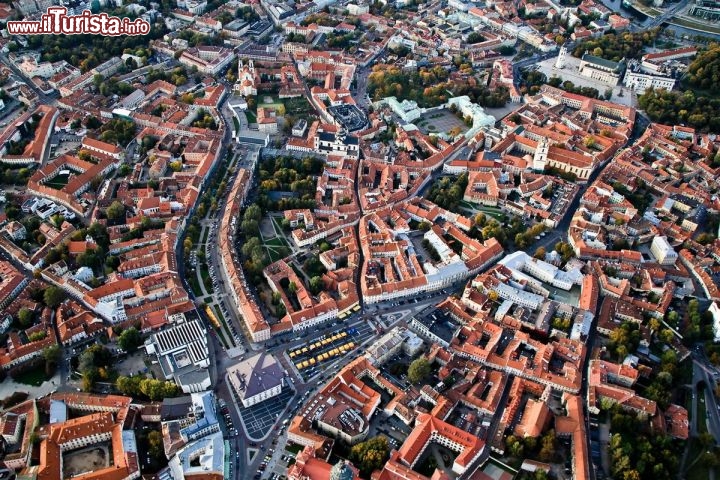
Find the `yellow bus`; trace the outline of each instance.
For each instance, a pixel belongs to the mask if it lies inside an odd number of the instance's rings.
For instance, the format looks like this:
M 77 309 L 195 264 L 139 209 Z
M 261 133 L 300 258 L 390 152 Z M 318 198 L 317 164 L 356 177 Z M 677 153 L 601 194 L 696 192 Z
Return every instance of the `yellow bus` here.
M 322 354 L 322 356 L 323 361 L 324 360 L 329 360 L 327 359 L 331 358 L 331 355 L 328 354 L 330 353 L 326 353 Z
M 299 362 L 295 364 L 296 368 L 300 369 L 299 370 L 303 368 L 302 366 L 302 362 Z
M 310 365 L 314 365 L 316 362 L 317 361 L 313 358 L 309 359 L 308 361 Z
M 360 310 L 361 309 L 360 305 L 356 305 L 353 309 L 354 312 L 356 312 Z
M 294 352 L 290 352 L 289 356 L 290 358 L 294 358 L 296 356 L 296 352 L 292 351 Z
M 307 353 L 308 351 L 308 347 L 303 347 L 301 351 L 301 353 Z
M 205 310 L 211 322 L 216 328 L 220 329 L 221 327 L 220 323 L 214 314 L 212 310 L 209 305 L 207 305 Z

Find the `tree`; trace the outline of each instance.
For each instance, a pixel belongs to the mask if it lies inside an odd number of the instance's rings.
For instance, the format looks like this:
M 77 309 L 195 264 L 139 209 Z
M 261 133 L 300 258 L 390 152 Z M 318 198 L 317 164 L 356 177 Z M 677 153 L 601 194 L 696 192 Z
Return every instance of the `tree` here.
M 534 476 L 534 480 L 547 480 L 550 478 L 548 474 L 545 470 L 541 469 L 537 469 L 539 470 L 536 470 Z
M 148 452 L 151 457 L 157 461 L 161 461 L 164 455 L 164 450 L 162 434 L 156 430 L 152 430 L 148 435 L 147 439 L 148 443 Z
M 59 345 L 55 344 L 44 349 L 43 354 L 45 361 L 51 363 L 56 364 L 61 357 L 62 352 Z
M 142 343 L 142 337 L 139 331 L 135 327 L 131 327 L 124 330 L 120 335 L 118 339 L 118 344 L 120 348 L 129 353 L 134 353 Z
M 555 448 L 556 442 L 555 433 L 554 429 L 550 429 L 542 438 L 541 443 L 541 449 L 539 455 L 540 460 L 544 462 L 550 462 L 554 457 L 556 452 Z
M 379 436 L 357 444 L 351 448 L 349 457 L 359 468 L 362 473 L 363 478 L 369 478 L 371 473 L 376 470 L 381 469 L 389 457 L 389 445 L 385 436 Z
M 91 116 L 86 117 L 85 124 L 86 128 L 90 130 L 93 130 L 99 128 L 102 124 L 96 117 L 91 115 Z
M 80 355 L 78 363 L 78 371 L 83 377 L 83 390 L 90 391 L 93 387 L 96 381 L 101 380 L 105 381 L 111 377 L 113 356 L 111 352 L 105 347 L 99 344 L 94 344 L 89 347 Z
M 120 201 L 116 200 L 107 208 L 106 212 L 108 219 L 113 221 L 117 221 L 121 220 L 125 218 L 125 207 Z
M 27 328 L 32 325 L 34 318 L 34 312 L 23 306 L 18 313 L 18 320 L 22 328 Z
M 524 453 L 524 445 L 518 441 L 516 441 L 516 442 L 510 445 L 510 451 L 511 455 L 517 458 L 522 458 Z
M 119 376 L 115 383 L 116 388 L 122 393 L 129 396 L 139 396 L 147 398 L 153 401 L 160 400 L 164 398 L 177 396 L 181 391 L 174 383 L 148 378 L 141 376 Z
M 467 43 L 470 44 L 476 44 L 485 41 L 485 37 L 480 34 L 481 33 L 475 32 L 470 33 L 467 38 Z
M 319 276 L 315 276 L 310 279 L 309 286 L 310 291 L 315 295 L 316 295 L 321 292 L 324 286 L 324 284 L 321 277 Z
M 44 330 L 40 330 L 32 333 L 28 335 L 28 341 L 33 342 L 45 339 L 48 333 Z
M 45 289 L 43 296 L 43 301 L 47 307 L 54 308 L 60 305 L 64 300 L 66 295 L 64 291 L 58 287 L 54 286 L 50 286 Z
M 537 248 L 534 254 L 534 258 L 542 260 L 544 260 L 547 252 L 546 253 L 546 249 L 544 247 L 541 247 Z
M 416 383 L 420 381 L 430 374 L 431 370 L 431 366 L 427 359 L 423 357 L 419 357 L 410 364 L 407 375 L 408 379 L 411 383 Z
M 136 396 L 140 395 L 140 382 L 143 378 L 139 376 L 119 376 L 116 380 L 115 385 L 118 390 L 123 394 L 129 396 Z
M 62 356 L 62 352 L 59 345 L 55 344 L 54 345 L 47 347 L 43 351 L 43 355 L 45 362 L 45 369 L 46 375 L 51 376 L 54 372 L 56 367 Z

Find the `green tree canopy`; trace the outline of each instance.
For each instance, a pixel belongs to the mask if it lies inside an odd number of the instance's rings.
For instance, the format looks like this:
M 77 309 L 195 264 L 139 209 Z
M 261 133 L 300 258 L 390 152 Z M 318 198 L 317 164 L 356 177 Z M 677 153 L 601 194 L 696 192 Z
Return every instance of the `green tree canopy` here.
M 34 313 L 26 307 L 22 307 L 18 313 L 18 320 L 21 327 L 26 328 L 32 325 L 34 317 Z
M 142 337 L 139 331 L 135 327 L 131 327 L 122 331 L 118 339 L 118 344 L 120 348 L 129 353 L 134 353 L 142 343 Z
M 125 215 L 125 206 L 121 202 L 116 200 L 107 208 L 106 212 L 108 219 L 113 220 L 111 221 L 116 221 L 124 219 Z
M 408 379 L 411 383 L 416 383 L 420 381 L 430 374 L 431 370 L 431 366 L 427 359 L 423 357 L 419 357 L 410 364 L 407 375 Z
M 382 436 L 378 436 L 358 444 L 352 447 L 350 453 L 350 458 L 359 468 L 362 473 L 364 478 L 368 478 L 373 471 L 381 469 L 389 457 L 389 445 L 386 437 Z
M 54 286 L 48 286 L 45 290 L 43 294 L 43 301 L 47 307 L 54 308 L 61 304 L 65 300 L 66 296 L 64 291 L 58 287 Z

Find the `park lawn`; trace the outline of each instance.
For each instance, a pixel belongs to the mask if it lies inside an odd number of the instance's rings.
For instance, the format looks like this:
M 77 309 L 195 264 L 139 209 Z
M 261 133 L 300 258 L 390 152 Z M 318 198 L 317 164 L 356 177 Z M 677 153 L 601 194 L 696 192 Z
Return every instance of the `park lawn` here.
M 43 384 L 48 378 L 45 373 L 45 368 L 43 364 L 39 366 L 34 368 L 12 378 L 17 382 L 27 385 L 38 387 Z
M 304 447 L 300 445 L 294 444 L 290 444 L 286 445 L 285 450 L 291 453 L 296 454 L 300 452 Z
M 273 237 L 269 239 L 264 241 L 263 245 L 267 251 L 271 262 L 275 262 L 284 258 L 291 253 L 291 251 L 285 239 L 281 237 Z
M 212 283 L 207 266 L 200 265 L 200 272 L 203 282 L 205 289 L 209 294 L 213 294 L 214 292 Z
M 68 183 L 69 179 L 69 175 L 57 175 L 50 181 L 45 183 L 44 185 L 57 190 L 60 190 L 65 187 Z
M 277 219 L 276 217 L 270 217 L 272 221 L 275 226 L 276 230 L 276 232 L 278 231 L 282 232 L 283 230 L 281 225 Z
M 274 238 L 265 241 L 266 246 L 288 246 L 287 243 L 284 238 L 280 237 L 272 237 Z
M 707 424 L 707 413 L 705 400 L 704 396 L 704 392 L 698 392 L 698 409 L 697 429 L 698 433 L 708 433 Z
M 277 108 L 284 105 L 283 101 L 278 98 L 278 97 L 274 95 L 258 94 L 257 97 L 257 106 L 260 107 L 273 108 Z M 266 103 L 265 100 L 265 96 L 272 100 Z
M 282 259 L 286 257 L 281 250 L 275 248 L 269 247 L 267 249 L 269 257 L 271 262 L 275 262 Z
M 284 100 L 286 111 L 287 114 L 299 116 L 302 118 L 307 118 L 309 112 L 312 112 L 313 110 L 307 100 L 303 95 L 299 97 L 289 98 Z
M 198 281 L 197 273 L 193 271 L 191 275 L 186 275 L 189 280 L 191 288 L 193 292 L 196 297 L 201 297 L 204 295 L 200 285 Z
M 460 206 L 468 210 L 474 211 L 481 212 L 496 219 L 496 220 L 500 221 L 504 215 L 502 211 L 498 208 L 490 207 L 478 204 L 476 204 L 462 200 L 459 203 Z

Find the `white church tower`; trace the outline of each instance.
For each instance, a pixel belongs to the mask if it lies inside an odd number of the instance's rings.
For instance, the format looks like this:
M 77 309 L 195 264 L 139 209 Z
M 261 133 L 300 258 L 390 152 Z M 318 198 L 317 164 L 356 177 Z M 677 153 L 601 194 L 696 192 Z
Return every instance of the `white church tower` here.
M 563 44 L 559 50 L 559 54 L 556 60 L 555 64 L 555 68 L 560 69 L 564 68 L 567 54 L 567 48 L 565 44 Z
M 541 138 L 535 151 L 533 161 L 533 170 L 537 172 L 543 172 L 545 169 L 549 148 L 548 142 L 546 138 Z

